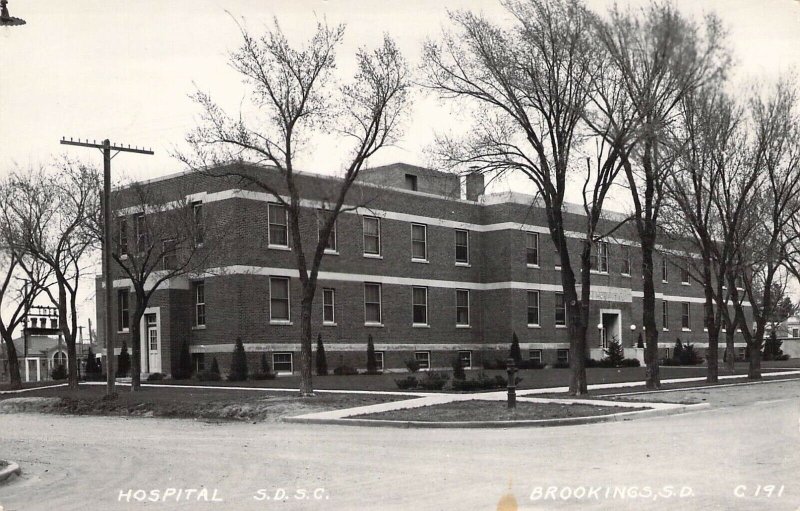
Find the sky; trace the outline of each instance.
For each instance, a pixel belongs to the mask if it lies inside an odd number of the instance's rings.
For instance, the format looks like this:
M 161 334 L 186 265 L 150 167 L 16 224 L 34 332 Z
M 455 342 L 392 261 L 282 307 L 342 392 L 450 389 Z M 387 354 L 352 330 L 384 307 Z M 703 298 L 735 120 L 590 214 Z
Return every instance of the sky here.
M 388 31 L 413 68 L 420 64 L 421 46 L 426 37 L 436 37 L 448 23 L 447 10 L 470 9 L 500 20 L 507 17 L 498 0 L 224 0 L 68 0 L 10 0 L 10 14 L 28 21 L 23 27 L 0 27 L 0 177 L 14 168 L 44 165 L 62 153 L 101 165 L 100 152 L 58 145 L 61 136 L 101 140 L 107 137 L 116 143 L 152 147 L 156 155 L 121 154 L 112 161 L 115 179 L 147 179 L 183 170 L 172 154 L 183 149 L 184 136 L 195 124 L 199 110 L 188 96 L 197 89 L 210 93 L 228 112 L 235 113 L 248 91 L 228 62 L 228 54 L 241 42 L 237 21 L 257 33 L 276 17 L 292 42 L 300 42 L 312 32 L 317 18 L 347 25 L 345 38 L 338 52 L 339 70 L 343 79 L 353 75 L 355 50 L 360 46 L 375 46 Z M 727 26 L 735 60 L 734 81 L 743 84 L 765 83 L 794 68 L 800 72 L 800 0 L 674 0 L 678 7 L 692 15 L 714 10 Z M 406 121 L 404 138 L 394 147 L 384 149 L 369 161 L 373 166 L 398 161 L 421 165 L 428 164 L 425 149 L 431 145 L 436 133 L 446 133 L 455 125 L 463 125 L 453 104 L 443 104 L 433 95 L 419 93 Z M 300 169 L 335 174 L 343 163 L 336 158 L 342 150 L 334 139 L 313 140 L 299 160 Z M 534 192 L 525 180 L 498 184 L 498 192 L 503 188 Z M 586 0 L 589 7 L 601 11 L 613 3 L 609 0 Z M 93 295 L 82 298 L 82 310 L 93 317 Z M 641 0 L 618 0 L 622 4 L 642 4 Z

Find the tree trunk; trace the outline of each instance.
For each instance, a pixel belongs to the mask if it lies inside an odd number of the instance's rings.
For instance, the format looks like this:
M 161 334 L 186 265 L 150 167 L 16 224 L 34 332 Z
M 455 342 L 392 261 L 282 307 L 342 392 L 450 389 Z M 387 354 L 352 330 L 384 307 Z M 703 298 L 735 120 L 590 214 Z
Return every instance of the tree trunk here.
M 726 368 L 731 374 L 735 373 L 735 359 L 736 357 L 734 341 L 735 339 L 735 326 L 726 327 L 726 352 L 727 356 L 726 361 Z
M 706 327 L 708 331 L 708 347 L 706 351 L 707 369 L 707 383 L 718 383 L 718 347 L 719 335 L 714 309 L 714 302 L 713 285 L 711 273 L 711 262 L 707 257 L 704 261 L 704 284 L 705 302 L 704 307 Z
M 762 379 L 761 366 L 761 348 L 762 342 L 760 336 L 755 336 L 752 341 L 748 344 L 749 356 L 748 379 Z
M 301 341 L 300 364 L 300 374 L 301 378 L 300 389 L 299 388 L 301 397 L 311 397 L 314 395 L 312 381 L 312 340 L 311 323 L 314 289 L 304 289 L 301 305 Z
M 660 381 L 658 351 L 658 332 L 655 317 L 655 292 L 653 278 L 653 262 L 654 238 L 649 237 L 642 237 L 642 269 L 644 277 L 643 282 L 643 324 L 645 331 L 646 346 L 645 350 L 646 372 L 646 387 L 650 389 L 660 389 Z
M 67 293 L 64 284 L 60 281 L 63 276 L 56 276 L 59 280 L 58 287 L 58 291 L 59 301 L 58 305 L 59 317 L 59 322 L 64 339 L 67 346 L 68 370 L 68 387 L 74 390 L 78 390 L 77 356 L 74 336 L 70 335 L 67 318 Z
M 5 342 L 8 361 L 10 380 L 10 389 L 18 389 L 22 387 L 20 368 L 18 356 L 10 334 L 8 336 L 4 335 L 2 340 Z
M 141 334 L 140 323 L 144 313 L 137 310 L 134 314 L 130 326 L 131 352 L 131 392 L 139 391 L 141 387 Z M 113 351 L 107 356 L 114 357 Z

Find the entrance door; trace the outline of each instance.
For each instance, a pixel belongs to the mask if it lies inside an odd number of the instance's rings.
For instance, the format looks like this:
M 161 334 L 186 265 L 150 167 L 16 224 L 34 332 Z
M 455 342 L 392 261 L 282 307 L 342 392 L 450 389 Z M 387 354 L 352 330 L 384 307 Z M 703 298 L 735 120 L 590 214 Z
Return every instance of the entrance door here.
M 145 314 L 146 333 L 147 345 L 148 350 L 149 372 L 153 373 L 157 372 L 161 372 L 160 339 L 158 324 L 156 314 Z
M 601 312 L 601 322 L 602 326 L 601 335 L 601 347 L 607 349 L 611 341 L 615 341 L 621 345 L 622 344 L 621 333 L 621 329 L 620 312 Z

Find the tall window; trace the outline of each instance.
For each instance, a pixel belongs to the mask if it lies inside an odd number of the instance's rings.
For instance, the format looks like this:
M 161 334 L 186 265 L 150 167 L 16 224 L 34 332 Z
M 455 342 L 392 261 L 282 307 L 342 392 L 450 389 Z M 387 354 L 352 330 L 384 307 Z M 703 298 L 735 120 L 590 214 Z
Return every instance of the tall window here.
M 603 241 L 596 242 L 594 254 L 590 257 L 590 266 L 591 268 L 600 272 L 608 273 L 608 243 Z
M 686 302 L 682 302 L 682 329 L 690 329 L 690 304 Z
M 688 261 L 681 266 L 681 283 L 684 284 L 689 284 L 690 282 L 690 277 L 688 265 Z
M 412 322 L 416 325 L 427 325 L 427 287 L 412 287 Z
M 469 314 L 469 290 L 457 289 L 456 292 L 456 325 L 468 326 L 470 321 Z
M 626 275 L 631 275 L 631 251 L 630 246 L 624 245 L 621 248 L 621 274 Z
M 128 253 L 128 243 L 127 222 L 127 218 L 124 216 L 120 216 L 117 220 L 118 244 L 117 248 L 119 255 L 124 255 Z
M 364 283 L 364 290 L 365 316 L 365 323 L 370 324 L 381 324 L 381 285 L 377 283 Z
M 469 235 L 468 231 L 456 229 L 455 232 L 455 259 L 456 263 L 469 264 Z
M 405 185 L 408 190 L 417 191 L 418 189 L 418 180 L 416 175 L 410 174 L 405 174 Z
M 664 282 L 668 282 L 668 263 L 667 258 L 665 255 L 662 259 L 662 281 Z
M 379 218 L 373 217 L 363 217 L 363 232 L 364 254 L 369 255 L 380 255 L 381 250 L 380 233 L 380 222 Z
M 118 290 L 118 330 L 121 331 L 129 329 L 129 295 L 128 290 Z
M 137 214 L 135 217 L 135 227 L 136 245 L 137 253 L 141 254 L 145 252 L 149 244 L 149 238 L 146 223 L 146 219 L 144 214 Z
M 268 206 L 268 221 L 269 225 L 268 240 L 269 245 L 284 247 L 288 247 L 288 213 L 285 207 L 279 204 L 270 203 Z
M 666 330 L 667 328 L 668 330 L 668 302 L 664 300 L 663 302 L 662 300 L 662 328 Z
M 528 266 L 539 266 L 539 238 L 538 233 L 526 233 L 526 262 Z
M 195 233 L 194 231 L 194 237 L 195 245 L 199 246 L 204 243 L 205 233 L 203 215 L 203 202 L 192 202 L 192 207 Z
M 162 256 L 164 270 L 174 270 L 178 268 L 177 257 L 177 251 L 178 249 L 177 240 L 173 239 L 168 239 L 163 241 Z
M 337 223 L 335 220 L 331 228 L 330 234 L 325 244 L 324 250 L 331 252 L 335 252 L 338 250 L 337 237 Z M 327 219 L 326 212 L 320 212 L 318 219 L 318 239 L 322 238 L 321 232 Z
M 555 295 L 555 325 L 560 326 L 566 326 L 566 306 L 563 293 L 558 293 L 558 291 Z
M 328 288 L 323 288 L 323 324 L 335 324 L 335 293 L 334 289 Z
M 194 289 L 195 307 L 195 326 L 204 326 L 206 323 L 205 300 L 204 295 L 204 282 L 195 282 L 193 285 Z
M 412 260 L 427 260 L 427 229 L 425 225 L 419 224 L 412 224 Z
M 527 291 L 527 324 L 530 326 L 539 325 L 539 291 Z
M 270 277 L 270 320 L 274 322 L 286 322 L 290 321 L 290 298 L 289 279 L 282 277 Z

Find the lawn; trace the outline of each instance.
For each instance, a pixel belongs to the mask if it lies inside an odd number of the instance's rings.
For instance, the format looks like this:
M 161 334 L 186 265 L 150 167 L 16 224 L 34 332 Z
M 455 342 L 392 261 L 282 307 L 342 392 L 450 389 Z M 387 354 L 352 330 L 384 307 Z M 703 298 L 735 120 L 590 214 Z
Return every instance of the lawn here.
M 143 387 L 140 392 L 132 393 L 128 387 L 120 387 L 118 398 L 104 401 L 105 387 L 100 385 L 81 385 L 77 392 L 66 387 L 44 388 L 16 395 L 12 394 L 0 395 L 0 413 L 35 412 L 62 413 L 66 414 L 188 418 L 214 420 L 278 421 L 280 417 L 381 403 L 399 399 L 391 396 L 360 394 L 318 394 L 311 398 L 300 398 L 296 393 L 223 389 L 196 389 L 172 387 Z
M 608 415 L 615 413 L 646 410 L 648 407 L 627 408 L 611 406 L 597 406 L 582 404 L 540 403 L 518 402 L 515 410 L 509 410 L 505 401 L 495 401 L 469 400 L 429 406 L 391 411 L 347 417 L 349 419 L 365 419 L 432 422 L 493 421 L 534 420 L 596 416 Z

